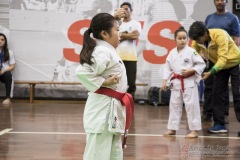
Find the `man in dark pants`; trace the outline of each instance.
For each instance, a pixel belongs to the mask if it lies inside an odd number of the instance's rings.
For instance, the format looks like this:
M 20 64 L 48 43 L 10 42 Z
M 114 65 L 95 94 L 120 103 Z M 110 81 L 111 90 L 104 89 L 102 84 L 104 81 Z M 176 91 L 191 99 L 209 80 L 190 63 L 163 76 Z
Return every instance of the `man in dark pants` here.
M 214 123 L 213 127 L 212 127 L 207 130 L 211 133 L 227 133 L 228 131 L 225 125 L 224 115 L 225 111 L 225 99 L 226 101 L 225 95 L 227 91 L 229 79 L 231 76 L 231 82 L 233 98 L 235 113 L 238 121 L 240 122 L 240 93 L 239 88 L 240 82 L 239 71 L 240 55 L 240 51 L 238 47 L 234 42 L 227 32 L 221 29 L 207 29 L 206 25 L 203 22 L 197 21 L 190 26 L 189 33 L 189 37 L 193 40 L 192 47 L 196 49 L 202 56 L 206 61 L 208 66 L 211 61 L 215 65 L 208 71 L 203 73 L 203 80 L 205 80 L 211 76 L 215 75 L 214 76 L 213 95 L 212 94 L 213 102 L 212 100 L 213 106 L 213 115 Z
M 123 61 L 123 62 L 125 66 L 127 71 L 128 85 L 129 86 L 127 92 L 131 94 L 134 98 L 134 96 L 136 89 L 136 83 L 135 85 L 137 70 L 137 61 Z
M 237 16 L 229 12 L 225 8 L 228 2 L 228 0 L 214 0 L 214 4 L 216 8 L 216 12 L 208 15 L 205 20 L 206 27 L 209 29 L 215 28 L 219 28 L 225 30 L 233 39 L 237 46 L 238 44 L 238 40 L 240 33 L 239 25 L 239 21 Z M 204 102 L 203 107 L 202 122 L 206 121 L 207 122 L 212 121 L 212 92 L 213 82 L 214 76 L 210 76 L 209 78 L 204 81 L 205 86 L 204 93 Z M 224 118 L 226 123 L 229 123 L 228 119 L 229 111 L 229 92 L 227 87 L 227 91 L 225 95 L 225 99 L 224 103 L 226 108 L 225 111 L 225 116 Z M 211 67 L 205 69 L 207 71 L 212 68 Z
M 120 6 L 126 11 L 125 15 L 126 14 L 119 28 L 120 36 L 120 43 L 118 47 L 117 48 L 117 52 L 125 64 L 128 81 L 128 85 L 129 85 L 127 92 L 131 94 L 134 99 L 134 95 L 136 90 L 136 86 L 135 82 L 136 80 L 137 66 L 137 60 L 136 41 L 140 35 L 141 27 L 141 23 L 131 18 L 132 8 L 131 4 L 127 2 L 125 2 Z

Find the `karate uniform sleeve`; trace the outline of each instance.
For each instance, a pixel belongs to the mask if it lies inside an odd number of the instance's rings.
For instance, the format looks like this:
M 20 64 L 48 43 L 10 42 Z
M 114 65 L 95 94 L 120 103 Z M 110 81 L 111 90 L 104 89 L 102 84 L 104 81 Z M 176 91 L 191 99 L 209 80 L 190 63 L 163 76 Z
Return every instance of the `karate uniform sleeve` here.
M 206 65 L 204 61 L 200 55 L 194 50 L 193 52 L 194 52 L 192 56 L 193 62 L 193 68 L 196 72 L 196 74 L 197 74 L 201 76 L 201 75 L 204 70 L 206 66 Z
M 106 52 L 104 57 L 104 53 L 96 53 L 92 59 L 93 63 L 91 66 L 85 63 L 83 65 L 79 65 L 76 69 L 75 73 L 77 77 L 82 84 L 82 85 L 86 87 L 89 91 L 94 92 L 101 87 L 101 86 L 105 80 L 105 79 L 102 75 L 102 74 L 106 69 L 109 62 L 109 59 L 107 55 L 106 57 Z
M 171 75 L 172 75 L 172 71 L 170 63 L 171 63 L 171 52 L 170 52 L 166 59 L 166 62 L 164 67 L 163 78 L 165 80 L 169 80 Z

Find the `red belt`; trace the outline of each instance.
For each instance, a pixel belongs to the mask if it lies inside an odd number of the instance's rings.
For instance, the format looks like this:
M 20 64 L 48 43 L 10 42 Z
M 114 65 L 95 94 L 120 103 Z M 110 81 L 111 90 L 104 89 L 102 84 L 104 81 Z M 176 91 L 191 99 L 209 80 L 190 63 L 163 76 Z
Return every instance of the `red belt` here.
M 184 79 L 192 76 L 196 74 L 194 73 L 193 73 L 185 77 L 181 75 L 177 74 L 174 73 L 173 77 L 169 80 L 171 81 L 175 79 L 179 79 L 181 82 L 182 91 L 184 92 Z
M 121 103 L 122 105 L 126 107 L 126 124 L 125 128 L 124 137 L 122 145 L 123 148 L 126 148 L 127 134 L 131 124 L 134 112 L 134 102 L 131 94 L 127 93 L 124 93 L 118 92 L 114 90 L 109 88 L 102 87 L 95 91 L 95 93 L 107 95 L 107 96 L 112 97 L 118 99 Z

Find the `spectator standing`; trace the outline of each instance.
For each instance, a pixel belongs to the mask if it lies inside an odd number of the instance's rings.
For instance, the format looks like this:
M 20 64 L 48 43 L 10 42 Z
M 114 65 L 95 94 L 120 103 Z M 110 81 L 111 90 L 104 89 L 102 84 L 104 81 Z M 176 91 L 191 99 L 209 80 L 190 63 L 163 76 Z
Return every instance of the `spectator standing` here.
M 128 87 L 127 92 L 131 94 L 134 97 L 136 89 L 136 84 L 137 64 L 137 56 L 136 41 L 138 38 L 140 34 L 141 30 L 141 23 L 131 18 L 132 10 L 133 12 L 132 5 L 127 2 L 123 2 L 120 7 L 125 10 L 125 15 L 119 28 L 120 36 L 120 43 L 117 49 L 117 52 L 121 58 L 125 66 L 127 75 Z

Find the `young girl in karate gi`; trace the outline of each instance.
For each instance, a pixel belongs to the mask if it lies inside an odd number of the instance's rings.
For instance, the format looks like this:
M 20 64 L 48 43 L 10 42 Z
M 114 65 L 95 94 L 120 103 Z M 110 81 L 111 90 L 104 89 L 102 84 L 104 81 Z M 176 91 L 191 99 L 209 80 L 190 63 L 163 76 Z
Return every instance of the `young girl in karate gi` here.
M 182 114 L 183 103 L 185 104 L 186 112 L 187 113 L 188 125 L 191 132 L 185 138 L 198 138 L 197 130 L 201 130 L 201 125 L 200 108 L 199 101 L 198 84 L 201 79 L 201 75 L 205 67 L 205 63 L 199 54 L 192 48 L 188 46 L 188 38 L 187 31 L 182 27 L 181 27 L 175 31 L 174 37 L 177 45 L 178 46 L 171 50 L 166 60 L 165 69 L 163 74 L 162 89 L 166 91 L 167 82 L 170 82 L 171 89 L 171 93 L 169 109 L 169 117 L 168 124 L 167 128 L 170 129 L 163 135 L 175 135 L 177 130 L 179 129 L 180 122 Z
M 118 23 L 112 15 L 105 13 L 100 13 L 93 17 L 89 29 L 85 30 L 83 41 L 83 47 L 80 54 L 80 63 L 75 72 L 77 77 L 84 86 L 90 91 L 85 107 L 83 120 L 84 122 L 84 128 L 87 135 L 86 145 L 84 153 L 84 160 L 122 160 L 123 158 L 121 135 L 124 132 L 126 120 L 126 110 L 119 100 L 102 94 L 94 93 L 101 87 L 109 88 L 115 91 L 122 92 L 126 92 L 127 88 L 127 82 L 126 71 L 123 63 L 116 51 L 119 42 Z

